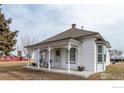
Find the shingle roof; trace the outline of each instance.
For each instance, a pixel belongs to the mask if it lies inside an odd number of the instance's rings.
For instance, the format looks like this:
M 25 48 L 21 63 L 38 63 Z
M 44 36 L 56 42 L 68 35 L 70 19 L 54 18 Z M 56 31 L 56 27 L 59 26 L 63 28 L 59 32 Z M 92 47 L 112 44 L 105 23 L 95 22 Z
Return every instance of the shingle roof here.
M 54 41 L 63 39 L 71 37 L 72 38 L 78 38 L 78 37 L 90 35 L 98 33 L 99 32 L 94 32 L 86 30 L 75 28 L 71 28 L 67 30 L 54 36 L 47 39 L 39 43 L 44 43 Z
M 103 39 L 101 40 L 105 41 L 103 37 L 97 32 L 90 31 L 82 29 L 80 29 L 76 28 L 76 24 L 72 24 L 72 28 L 69 29 L 63 32 L 53 36 L 45 40 L 43 40 L 43 41 L 36 44 L 31 45 L 27 46 L 24 47 L 28 47 L 35 46 L 41 44 L 50 43 L 56 41 L 68 39 L 72 39 L 70 38 L 74 39 L 78 39 L 80 37 L 84 37 L 94 35 L 99 37 L 99 39 Z M 109 41 L 108 44 L 110 47 Z

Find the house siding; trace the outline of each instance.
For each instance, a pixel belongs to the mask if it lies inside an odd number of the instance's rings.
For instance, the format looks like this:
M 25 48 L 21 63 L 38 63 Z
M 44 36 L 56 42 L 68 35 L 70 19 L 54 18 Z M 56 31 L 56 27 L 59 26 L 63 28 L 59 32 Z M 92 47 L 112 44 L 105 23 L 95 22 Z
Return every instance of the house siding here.
M 62 54 L 61 65 L 63 69 L 67 68 L 67 63 L 66 65 L 67 59 L 67 53 L 65 48 L 62 49 Z
M 41 57 L 38 51 L 39 50 L 34 50 L 34 60 L 36 63 L 37 65 L 38 63 L 38 62 Z
M 67 61 L 68 63 L 67 55 L 68 57 L 67 50 L 68 49 L 64 48 L 62 50 L 62 67 L 63 69 L 67 69 L 68 66 Z M 78 62 L 77 55 L 77 51 L 76 54 L 76 60 L 75 64 L 70 64 L 72 70 L 73 69 L 77 69 L 77 60 Z
M 79 60 L 79 65 L 83 65 L 85 68 L 85 70 L 90 71 L 94 71 L 95 73 L 96 69 L 96 47 L 95 38 L 90 38 L 88 39 L 84 39 L 82 40 L 83 42 L 80 47 L 80 52 L 79 57 L 80 55 Z
M 86 68 L 84 70 L 88 71 L 92 71 L 97 72 L 103 71 L 107 68 L 105 67 L 110 64 L 110 58 L 109 53 L 107 47 L 106 50 L 107 50 L 106 53 L 107 51 L 106 56 L 106 62 L 101 64 L 98 64 L 97 59 L 97 45 L 95 41 L 97 39 L 93 38 L 89 38 L 85 39 L 82 39 L 83 43 L 79 46 L 79 52 L 77 49 L 76 56 L 76 63 L 74 64 L 69 65 L 71 66 L 71 69 L 77 69 L 78 66 L 82 65 Z M 67 48 L 61 48 L 61 64 L 60 68 L 65 69 L 67 69 L 68 66 L 67 61 L 67 56 L 68 56 L 67 52 Z M 52 62 L 51 63 L 51 67 L 55 67 L 55 49 L 52 49 L 51 52 L 51 58 Z M 34 59 L 36 63 L 38 63 L 38 59 L 40 59 L 40 54 L 38 57 L 38 51 L 36 50 L 34 50 Z M 47 50 L 47 54 L 48 56 L 48 52 Z M 49 61 L 47 60 L 46 60 L 47 62 Z M 47 58 L 48 60 L 48 57 Z
M 107 48 L 106 59 L 106 66 L 110 64 L 110 57 L 109 50 Z

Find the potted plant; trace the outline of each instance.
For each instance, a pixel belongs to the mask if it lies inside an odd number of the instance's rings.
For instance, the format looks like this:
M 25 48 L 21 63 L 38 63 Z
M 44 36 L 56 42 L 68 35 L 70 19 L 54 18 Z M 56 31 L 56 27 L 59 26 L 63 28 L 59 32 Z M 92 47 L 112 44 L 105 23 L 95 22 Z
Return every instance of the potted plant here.
M 84 66 L 80 65 L 79 67 L 78 65 L 78 71 L 83 71 L 84 70 Z
M 36 63 L 32 63 L 32 66 L 37 66 L 37 64 Z

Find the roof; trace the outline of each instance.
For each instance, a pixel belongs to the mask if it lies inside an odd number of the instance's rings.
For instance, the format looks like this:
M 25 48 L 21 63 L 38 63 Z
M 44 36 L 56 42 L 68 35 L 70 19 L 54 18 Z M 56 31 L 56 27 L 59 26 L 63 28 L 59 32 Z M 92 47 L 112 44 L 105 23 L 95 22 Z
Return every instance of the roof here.
M 61 33 L 47 39 L 39 43 L 44 43 L 54 41 L 63 39 L 68 38 L 75 38 L 79 37 L 83 36 L 81 37 L 94 34 L 99 34 L 97 32 L 93 32 L 86 30 L 76 28 L 72 28 L 70 29 L 69 29 Z
M 97 32 L 90 31 L 82 29 L 80 29 L 76 28 L 76 24 L 72 24 L 72 27 L 70 29 L 66 30 L 63 32 L 53 36 L 40 42 L 36 44 L 34 44 L 34 45 L 41 44 L 52 42 L 61 40 L 66 39 L 72 38 L 75 39 L 81 37 L 90 36 L 88 35 L 93 35 L 98 34 L 104 41 L 104 38 Z M 30 45 L 28 46 L 34 46 L 32 45 Z M 27 46 L 26 45 L 26 47 L 27 47 Z

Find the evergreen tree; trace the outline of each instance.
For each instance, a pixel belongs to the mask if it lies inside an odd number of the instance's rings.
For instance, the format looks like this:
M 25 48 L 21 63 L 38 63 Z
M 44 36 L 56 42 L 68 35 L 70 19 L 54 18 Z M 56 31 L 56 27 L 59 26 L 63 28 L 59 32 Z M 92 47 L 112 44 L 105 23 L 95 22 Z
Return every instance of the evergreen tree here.
M 9 24 L 11 24 L 12 20 L 11 18 L 7 19 L 5 18 L 4 13 L 3 14 L 1 10 L 2 10 L 0 7 L 0 57 L 3 55 L 9 55 L 9 53 L 13 51 L 14 49 L 15 51 L 14 47 L 17 41 L 16 39 L 18 31 L 10 31 Z

